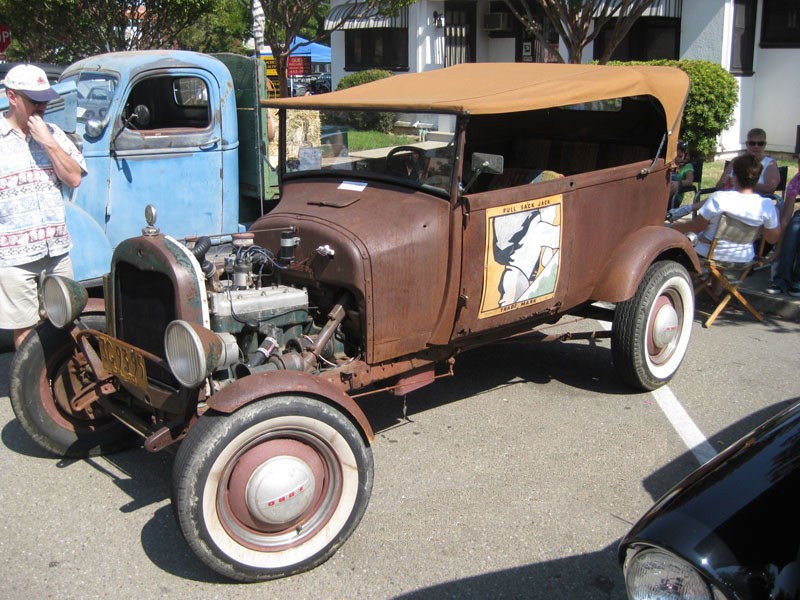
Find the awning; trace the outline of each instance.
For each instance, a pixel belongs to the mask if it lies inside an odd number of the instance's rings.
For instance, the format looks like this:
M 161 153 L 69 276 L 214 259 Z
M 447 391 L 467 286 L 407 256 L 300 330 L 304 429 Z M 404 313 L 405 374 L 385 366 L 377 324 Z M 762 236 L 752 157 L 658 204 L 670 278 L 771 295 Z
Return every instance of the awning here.
M 370 7 L 365 3 L 355 2 L 349 2 L 332 7 L 325 20 L 324 26 L 325 30 L 342 29 L 393 28 L 408 28 L 408 7 L 402 7 L 395 16 L 390 16 L 379 13 L 376 7 Z

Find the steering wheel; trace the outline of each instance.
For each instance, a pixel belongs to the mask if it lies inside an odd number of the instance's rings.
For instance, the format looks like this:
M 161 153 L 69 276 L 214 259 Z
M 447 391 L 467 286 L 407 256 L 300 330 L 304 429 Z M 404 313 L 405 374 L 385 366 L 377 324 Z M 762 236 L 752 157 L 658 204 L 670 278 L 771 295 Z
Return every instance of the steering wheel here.
M 424 171 L 425 151 L 421 148 L 414 146 L 398 146 L 389 151 L 386 158 L 386 171 L 391 174 L 416 181 L 419 181 Z

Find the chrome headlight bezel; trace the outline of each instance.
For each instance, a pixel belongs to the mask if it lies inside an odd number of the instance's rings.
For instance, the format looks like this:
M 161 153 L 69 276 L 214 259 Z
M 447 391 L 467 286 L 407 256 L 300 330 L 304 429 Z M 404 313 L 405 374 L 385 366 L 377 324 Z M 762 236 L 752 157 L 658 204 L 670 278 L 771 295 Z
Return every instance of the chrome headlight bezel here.
M 190 388 L 199 387 L 207 377 L 217 369 L 228 367 L 238 360 L 238 347 L 235 337 L 228 333 L 218 334 L 196 324 L 181 320 L 171 321 L 165 330 L 164 343 L 166 358 L 172 373 L 181 385 Z
M 692 564 L 667 550 L 657 547 L 646 546 L 633 549 L 629 548 L 623 568 L 626 589 L 629 600 L 647 599 L 670 600 L 715 600 L 723 598 Z
M 82 285 L 71 279 L 57 275 L 46 275 L 42 284 L 42 301 L 45 313 L 49 321 L 57 328 L 63 329 L 69 326 L 78 318 L 88 302 L 88 292 Z

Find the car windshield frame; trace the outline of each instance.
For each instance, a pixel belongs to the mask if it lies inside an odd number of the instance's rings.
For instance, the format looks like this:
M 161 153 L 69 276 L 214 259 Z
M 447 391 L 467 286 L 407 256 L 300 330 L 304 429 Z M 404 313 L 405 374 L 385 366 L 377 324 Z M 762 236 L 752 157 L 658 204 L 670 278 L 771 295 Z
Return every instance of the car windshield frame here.
M 286 134 L 281 136 L 281 176 L 287 180 L 311 175 L 340 177 L 344 180 L 382 180 L 422 189 L 440 196 L 450 196 L 456 168 L 457 147 L 456 142 L 457 118 L 456 114 L 436 113 L 403 114 L 384 111 L 348 110 L 288 109 L 281 114 L 282 123 L 286 123 Z M 390 127 L 394 133 L 385 133 Z
M 103 120 L 107 115 L 119 86 L 120 78 L 118 74 L 105 71 L 72 71 L 62 76 L 60 82 L 74 81 L 78 92 L 77 97 L 77 122 L 85 123 L 92 119 Z

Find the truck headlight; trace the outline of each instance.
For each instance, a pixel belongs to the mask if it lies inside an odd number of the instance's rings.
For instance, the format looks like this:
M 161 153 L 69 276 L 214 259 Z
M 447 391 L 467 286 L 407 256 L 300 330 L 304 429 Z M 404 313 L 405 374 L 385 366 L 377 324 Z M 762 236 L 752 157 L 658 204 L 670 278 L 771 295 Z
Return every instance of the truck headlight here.
M 650 548 L 638 552 L 627 560 L 625 566 L 625 582 L 629 600 L 712 600 L 723 597 L 713 594 L 709 586 L 691 564 L 668 552 L 657 548 Z
M 47 275 L 42 285 L 42 296 L 45 313 L 52 324 L 58 328 L 64 328 L 71 324 L 81 313 L 86 305 L 88 298 L 88 294 L 85 288 L 76 281 L 57 275 Z
M 239 352 L 235 337 L 228 333 L 218 334 L 198 325 L 181 320 L 175 320 L 168 325 L 165 332 L 165 351 L 167 361 L 173 374 L 182 385 L 191 388 L 197 387 L 215 370 L 230 366 L 238 360 Z

